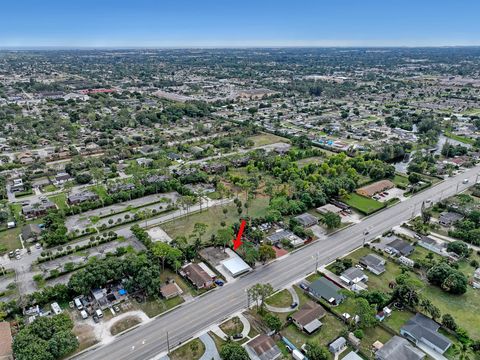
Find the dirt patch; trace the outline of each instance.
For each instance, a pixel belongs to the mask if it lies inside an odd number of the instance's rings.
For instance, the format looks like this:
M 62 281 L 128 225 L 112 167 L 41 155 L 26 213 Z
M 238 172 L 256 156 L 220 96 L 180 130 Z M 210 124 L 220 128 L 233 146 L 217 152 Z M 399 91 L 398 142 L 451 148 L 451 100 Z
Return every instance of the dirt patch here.
M 226 334 L 230 336 L 241 333 L 243 329 L 243 324 L 238 317 L 235 317 L 223 323 L 219 326 L 222 331 Z
M 125 318 L 114 323 L 110 328 L 110 334 L 115 335 L 124 331 L 132 327 L 141 323 L 143 321 L 137 316 L 130 316 Z
M 94 330 L 92 326 L 87 324 L 76 324 L 73 329 L 73 333 L 77 336 L 79 343 L 79 347 L 78 347 L 76 352 L 79 352 L 99 342 L 95 335 Z

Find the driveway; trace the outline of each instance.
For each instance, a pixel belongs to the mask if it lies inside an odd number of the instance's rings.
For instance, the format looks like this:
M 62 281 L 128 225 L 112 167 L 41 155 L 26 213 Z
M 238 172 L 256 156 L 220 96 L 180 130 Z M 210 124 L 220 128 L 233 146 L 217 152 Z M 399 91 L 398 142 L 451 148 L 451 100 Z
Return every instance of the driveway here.
M 205 347 L 205 351 L 200 360 L 221 360 L 220 356 L 216 347 L 215 343 L 208 333 L 206 333 L 202 335 L 198 338 L 201 340 Z
M 299 299 L 298 295 L 294 289 L 292 287 L 287 288 L 292 297 L 292 304 L 294 301 L 298 305 L 294 308 L 290 307 L 291 306 L 280 308 L 282 307 L 276 307 L 265 304 L 267 309 L 272 312 L 281 313 L 289 313 L 297 309 L 300 302 Z

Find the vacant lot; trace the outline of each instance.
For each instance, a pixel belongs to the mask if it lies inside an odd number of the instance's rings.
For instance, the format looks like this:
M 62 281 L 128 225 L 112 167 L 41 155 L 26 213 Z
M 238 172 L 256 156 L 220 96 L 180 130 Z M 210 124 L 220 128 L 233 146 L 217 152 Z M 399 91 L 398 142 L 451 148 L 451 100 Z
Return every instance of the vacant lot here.
M 207 225 L 206 231 L 202 238 L 202 239 L 207 240 L 220 229 L 222 228 L 221 223 L 223 221 L 227 227 L 240 220 L 236 205 L 233 202 L 223 206 L 213 206 L 201 212 L 195 213 L 179 219 L 165 223 L 160 227 L 173 239 L 178 236 L 186 236 L 187 238 L 192 234 L 195 223 L 202 223 Z M 270 200 L 265 197 L 258 197 L 249 201 L 248 215 L 254 217 L 263 216 Z M 242 214 L 246 215 L 247 213 L 244 207 Z M 223 209 L 227 210 L 226 214 L 223 213 Z
M 249 140 L 251 140 L 254 142 L 254 146 L 260 146 L 272 144 L 276 143 L 281 142 L 289 143 L 290 141 L 288 139 L 272 134 L 268 134 L 264 133 L 266 134 L 261 134 L 250 137 Z
M 371 214 L 381 209 L 387 205 L 373 199 L 362 196 L 355 193 L 351 193 L 346 197 L 342 198 L 342 201 L 353 208 L 367 215 Z
M 66 194 L 62 193 L 51 196 L 49 196 L 49 200 L 56 204 L 57 206 L 60 210 L 65 209 L 67 208 L 67 204 L 66 202 L 67 198 Z
M 118 334 L 132 327 L 141 323 L 142 321 L 139 317 L 135 316 L 130 316 L 116 322 L 111 326 L 110 331 L 111 334 L 114 335 Z

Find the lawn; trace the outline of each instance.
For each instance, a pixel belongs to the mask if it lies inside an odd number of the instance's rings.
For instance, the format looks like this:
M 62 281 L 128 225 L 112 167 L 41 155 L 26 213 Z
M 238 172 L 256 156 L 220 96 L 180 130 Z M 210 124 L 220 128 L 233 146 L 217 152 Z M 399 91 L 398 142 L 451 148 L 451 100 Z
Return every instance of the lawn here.
M 108 196 L 106 188 L 102 185 L 95 185 L 91 187 L 90 186 L 89 190 L 97 194 L 101 199 L 105 199 Z
M 206 231 L 202 238 L 205 240 L 209 240 L 212 234 L 216 234 L 217 231 L 222 228 L 221 223 L 223 220 L 227 227 L 240 220 L 236 205 L 233 202 L 223 206 L 213 206 L 201 212 L 198 212 L 176 220 L 165 223 L 161 227 L 170 237 L 174 238 L 178 236 L 185 236 L 189 238 L 193 231 L 195 223 L 202 223 L 207 225 Z M 259 217 L 264 215 L 269 202 L 268 197 L 258 197 L 249 201 L 248 215 L 254 217 Z M 223 209 L 227 209 L 227 214 L 223 214 Z M 242 214 L 246 215 L 245 208 Z
M 445 136 L 454 140 L 461 142 L 465 144 L 469 144 L 471 145 L 475 144 L 475 140 L 474 139 L 458 135 L 452 133 L 447 131 L 444 132 Z
M 13 250 L 21 248 L 21 242 L 19 236 L 21 232 L 21 227 L 17 225 L 17 227 L 15 228 L 10 229 L 6 230 L 0 232 L 0 245 L 4 245 L 7 249 L 7 252 Z
M 230 336 L 233 336 L 242 332 L 243 328 L 243 323 L 240 321 L 239 317 L 235 317 L 231 319 L 230 319 L 219 325 L 220 329 L 226 334 Z
M 271 306 L 278 307 L 289 307 L 291 304 L 293 300 L 291 295 L 289 291 L 285 289 L 281 291 L 280 291 L 266 299 L 266 303 Z
M 148 300 L 137 305 L 148 317 L 152 318 L 180 304 L 184 302 L 183 298 L 179 296 L 166 300 L 162 299 L 154 299 Z
M 67 207 L 67 202 L 66 204 L 67 198 L 67 197 L 65 193 L 61 193 L 51 196 L 49 196 L 49 200 L 56 204 L 59 209 L 62 210 L 66 209 Z
M 254 142 L 254 146 L 260 146 L 272 144 L 280 142 L 288 143 L 291 142 L 287 139 L 273 134 L 263 133 L 262 134 L 256 135 L 248 138 L 248 139 L 253 141 Z
M 387 326 L 396 331 L 399 332 L 401 327 L 415 314 L 407 310 L 394 310 L 391 315 L 391 316 L 387 318 L 384 322 Z
M 186 359 L 191 360 L 196 360 L 201 358 L 205 351 L 205 347 L 202 341 L 196 338 L 183 345 L 169 354 L 169 358 L 172 360 L 182 360 Z
M 393 177 L 393 182 L 397 187 L 402 188 L 406 188 L 409 184 L 409 182 L 408 177 L 399 174 L 395 174 L 394 179 Z
M 342 201 L 353 208 L 367 215 L 369 215 L 385 207 L 387 205 L 373 199 L 362 196 L 355 193 L 350 193 L 347 197 L 342 197 Z
M 51 184 L 50 184 L 48 185 L 47 185 L 42 188 L 43 192 L 52 192 L 58 189 L 57 188 L 55 185 Z
M 374 327 L 363 330 L 364 336 L 361 341 L 360 348 L 364 354 L 369 355 L 373 358 L 374 357 L 371 351 L 373 343 L 378 340 L 384 344 L 393 337 L 391 334 L 382 328 L 378 326 Z
M 140 318 L 136 316 L 129 316 L 118 321 L 113 324 L 110 329 L 110 332 L 112 335 L 116 335 L 120 333 L 141 323 L 142 322 Z
M 346 325 L 338 319 L 333 315 L 328 313 L 320 320 L 323 324 L 321 328 L 317 331 L 311 335 L 305 333 L 298 330 L 294 324 L 289 325 L 280 332 L 284 336 L 296 346 L 299 348 L 305 343 L 310 340 L 317 341 L 322 345 L 326 346 L 341 335 L 342 331 L 346 329 Z

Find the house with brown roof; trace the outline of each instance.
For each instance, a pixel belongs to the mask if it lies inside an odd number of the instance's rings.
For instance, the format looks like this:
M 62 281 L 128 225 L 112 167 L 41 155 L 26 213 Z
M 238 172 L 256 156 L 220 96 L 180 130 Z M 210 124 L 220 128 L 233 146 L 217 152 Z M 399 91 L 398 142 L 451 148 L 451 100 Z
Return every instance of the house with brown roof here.
M 12 344 L 13 340 L 11 331 L 10 324 L 9 322 L 0 322 L 0 360 L 13 360 Z
M 263 334 L 258 336 L 254 339 L 247 343 L 246 349 L 251 359 L 259 360 L 273 360 L 281 358 L 282 354 L 280 350 L 273 339 L 269 336 Z
M 319 319 L 323 318 L 326 313 L 322 306 L 312 301 L 307 301 L 292 317 L 292 321 L 299 329 L 304 331 L 309 334 L 310 334 L 319 329 L 322 325 Z
M 199 289 L 206 288 L 210 288 L 213 284 L 214 279 L 204 270 L 200 264 L 194 263 L 189 263 L 182 268 L 181 275 L 185 277 L 194 285 Z
M 377 194 L 391 189 L 395 187 L 395 185 L 392 181 L 388 180 L 381 180 L 376 182 L 362 187 L 357 189 L 356 192 L 358 194 L 367 197 L 371 197 Z
M 180 295 L 184 292 L 183 291 L 175 282 L 171 282 L 161 286 L 160 289 L 161 294 L 165 299 L 169 299 Z

